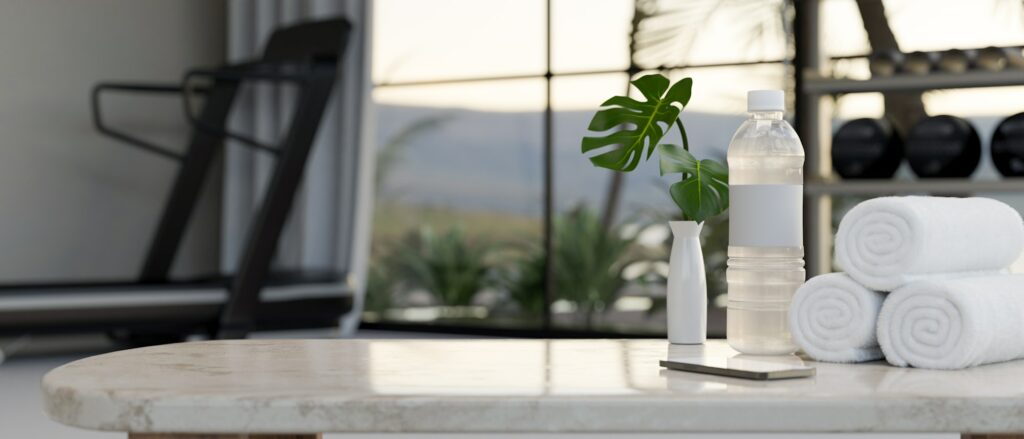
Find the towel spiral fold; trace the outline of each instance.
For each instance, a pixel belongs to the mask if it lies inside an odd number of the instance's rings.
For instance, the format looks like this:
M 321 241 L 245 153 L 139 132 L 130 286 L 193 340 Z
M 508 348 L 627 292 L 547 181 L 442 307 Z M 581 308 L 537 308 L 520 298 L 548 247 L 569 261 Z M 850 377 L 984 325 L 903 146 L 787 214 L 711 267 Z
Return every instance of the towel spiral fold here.
M 987 363 L 1024 358 L 1024 295 L 1020 294 L 1020 285 L 1024 285 L 1024 275 L 1008 275 L 970 278 L 941 281 L 922 281 L 909 284 L 891 293 L 885 302 L 878 317 L 878 340 L 887 360 L 893 365 L 938 369 L 958 369 Z
M 926 278 L 953 278 L 1000 272 L 1013 263 L 1024 249 L 1024 224 L 1016 210 L 1002 202 L 985 198 L 905 197 L 883 197 L 862 202 L 847 213 L 841 221 L 836 237 L 836 261 L 849 275 L 862 284 L 874 290 L 891 291 L 910 281 Z
M 963 349 L 962 345 L 964 341 L 961 322 L 963 318 L 956 306 L 946 298 L 929 295 L 911 295 L 908 297 L 896 298 L 890 312 L 898 317 L 889 320 L 889 331 L 900 336 L 891 338 L 890 348 L 894 353 L 890 361 L 899 366 L 906 366 L 912 364 L 923 364 L 942 360 L 952 352 Z
M 832 273 L 818 276 L 810 280 L 797 290 L 790 311 L 790 327 L 795 341 L 806 353 L 816 360 L 836 362 L 857 362 L 878 359 L 882 357 L 876 338 L 876 320 L 884 298 L 883 294 L 866 288 L 860 285 L 843 273 Z

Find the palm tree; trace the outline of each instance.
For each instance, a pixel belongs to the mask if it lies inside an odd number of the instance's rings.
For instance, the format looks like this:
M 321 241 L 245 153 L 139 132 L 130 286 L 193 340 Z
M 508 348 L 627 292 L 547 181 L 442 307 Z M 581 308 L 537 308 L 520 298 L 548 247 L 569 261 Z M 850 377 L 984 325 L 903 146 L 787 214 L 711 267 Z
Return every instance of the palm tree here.
M 688 62 L 687 54 L 696 42 L 702 26 L 717 14 L 728 13 L 735 27 L 749 37 L 741 44 L 745 47 L 758 47 L 764 36 L 773 33 L 791 34 L 784 13 L 789 4 L 785 1 L 778 1 L 775 8 L 764 8 L 765 2 L 758 0 L 635 0 L 629 40 L 629 78 L 643 70 L 654 69 L 663 70 L 673 67 L 685 66 Z M 602 214 L 602 223 L 607 230 L 614 223 L 625 175 L 614 171 L 610 177 Z M 626 88 L 628 94 L 630 86 L 627 81 Z
M 377 154 L 375 174 L 375 190 L 380 194 L 383 190 L 384 186 L 396 167 L 400 164 L 404 152 L 414 138 L 441 127 L 453 118 L 448 113 L 420 118 L 410 123 L 389 138 Z
M 872 51 L 900 50 L 899 46 L 886 16 L 884 3 L 880 0 L 861 0 L 856 2 Z M 906 136 L 911 126 L 926 115 L 921 92 L 883 92 L 885 117 L 901 135 Z
M 768 4 L 774 7 L 765 8 L 766 1 L 757 0 L 635 0 L 629 40 L 629 77 L 645 69 L 663 69 L 674 66 L 684 66 L 687 62 L 686 56 L 697 40 L 703 25 L 717 14 L 728 13 L 734 27 L 748 38 L 739 43 L 746 47 L 757 47 L 764 37 L 789 37 L 793 32 L 786 17 L 795 0 L 783 0 Z M 872 51 L 900 49 L 889 23 L 882 0 L 857 0 L 857 4 Z M 905 135 L 915 122 L 926 115 L 920 92 L 887 92 L 883 94 L 885 102 L 885 116 L 901 134 Z M 614 171 L 611 176 L 605 198 L 602 222 L 606 228 L 613 225 L 625 176 Z

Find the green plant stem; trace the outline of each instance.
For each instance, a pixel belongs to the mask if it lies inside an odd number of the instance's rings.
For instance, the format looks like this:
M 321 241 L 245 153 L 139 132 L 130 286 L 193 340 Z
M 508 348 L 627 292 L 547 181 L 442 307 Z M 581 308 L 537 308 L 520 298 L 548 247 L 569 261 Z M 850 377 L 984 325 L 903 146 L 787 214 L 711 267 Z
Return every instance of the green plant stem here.
M 685 151 L 689 151 L 688 138 L 684 126 L 679 118 L 675 118 L 675 124 L 679 131 L 682 139 L 683 147 Z M 682 175 L 682 180 L 686 180 L 688 177 L 688 173 L 683 172 Z
M 675 124 L 678 129 L 680 133 L 683 145 L 684 150 L 689 151 L 688 138 L 684 126 L 678 116 L 675 120 Z M 688 173 L 681 173 L 681 181 L 685 181 L 689 177 Z M 689 220 L 685 212 L 682 212 L 681 214 L 683 222 Z
M 689 151 L 688 138 L 684 127 L 680 119 L 676 117 L 675 123 L 680 133 L 682 140 L 684 150 Z

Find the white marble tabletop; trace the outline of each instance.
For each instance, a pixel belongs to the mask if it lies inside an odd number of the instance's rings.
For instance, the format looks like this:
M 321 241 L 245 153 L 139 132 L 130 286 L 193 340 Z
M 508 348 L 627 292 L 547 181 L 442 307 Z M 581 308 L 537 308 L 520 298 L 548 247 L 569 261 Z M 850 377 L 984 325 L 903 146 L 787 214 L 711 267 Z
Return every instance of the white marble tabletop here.
M 676 432 L 726 431 L 739 432 L 1024 432 L 1024 362 L 1001 363 L 960 371 L 907 370 L 878 363 L 847 365 L 808 362 L 818 369 L 813 378 L 764 382 L 664 370 L 657 363 L 667 356 L 736 355 L 723 341 L 710 341 L 704 346 L 671 346 L 660 340 L 245 340 L 183 343 L 116 352 L 76 361 L 51 371 L 43 380 L 46 413 L 60 423 L 90 429 L 138 432 L 247 433 L 384 432 Z M 794 356 L 780 361 L 801 361 Z

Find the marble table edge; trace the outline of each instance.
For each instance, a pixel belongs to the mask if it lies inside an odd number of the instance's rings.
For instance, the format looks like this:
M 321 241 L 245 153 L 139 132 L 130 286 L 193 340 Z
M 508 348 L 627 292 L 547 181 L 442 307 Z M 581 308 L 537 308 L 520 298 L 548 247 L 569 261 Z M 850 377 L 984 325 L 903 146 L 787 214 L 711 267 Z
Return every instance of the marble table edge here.
M 554 433 L 793 432 L 929 432 L 1008 433 L 1024 431 L 1024 403 L 1017 397 L 988 397 L 980 400 L 970 397 L 930 398 L 911 395 L 854 400 L 826 395 L 804 396 L 754 395 L 618 394 L 584 395 L 531 394 L 503 396 L 473 395 L 446 396 L 350 394 L 346 396 L 280 397 L 271 402 L 245 401 L 245 396 L 185 396 L 163 395 L 158 399 L 100 389 L 81 389 L 61 380 L 62 372 L 89 358 L 59 366 L 43 377 L 44 411 L 52 420 L 66 425 L 93 430 L 145 433 L 196 433 L 200 434 L 364 432 L 471 433 Z M 203 419 L 215 414 L 216 420 Z M 120 353 L 114 352 L 91 359 Z
M 119 401 L 100 392 L 82 393 L 44 382 L 46 415 L 64 425 L 92 430 L 145 433 L 190 433 L 213 434 L 244 433 L 404 432 L 427 433 L 552 433 L 805 432 L 828 433 L 905 432 L 1011 433 L 1024 431 L 1023 407 L 1015 400 L 1003 405 L 973 403 L 970 398 L 937 400 L 923 406 L 919 400 L 892 399 L 862 404 L 839 400 L 780 398 L 710 400 L 669 396 L 639 400 L 623 396 L 602 396 L 596 399 L 575 395 L 551 396 L 538 400 L 527 397 L 509 397 L 496 404 L 492 398 L 469 396 L 462 397 L 396 396 L 385 398 L 339 398 L 327 405 L 303 404 L 300 398 L 273 409 L 260 404 L 240 406 L 229 398 L 222 398 L 223 406 L 189 399 L 153 401 Z M 149 413 L 152 408 L 160 408 L 160 419 L 153 419 Z M 204 422 L 211 409 L 217 414 L 215 422 Z M 963 414 L 953 419 L 945 415 L 950 409 Z M 84 404 L 91 408 L 85 415 L 78 409 Z M 803 413 L 798 419 L 790 415 L 795 411 Z M 638 403 L 642 404 L 642 413 L 636 413 Z

